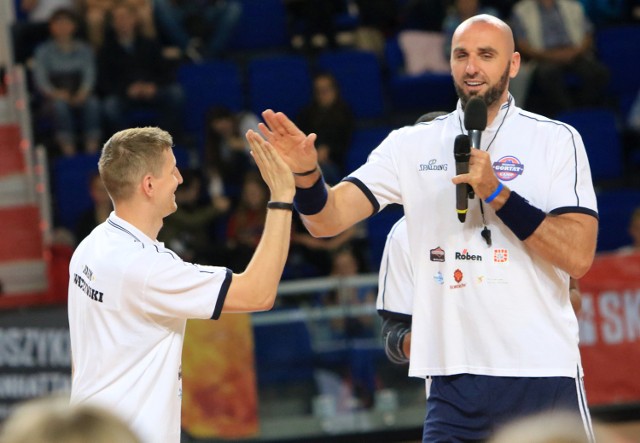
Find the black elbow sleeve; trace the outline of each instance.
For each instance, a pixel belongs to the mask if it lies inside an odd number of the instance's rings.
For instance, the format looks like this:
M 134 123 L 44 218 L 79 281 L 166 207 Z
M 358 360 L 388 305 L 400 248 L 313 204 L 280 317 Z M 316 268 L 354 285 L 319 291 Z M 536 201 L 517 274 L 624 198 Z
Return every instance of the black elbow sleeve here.
M 386 355 L 391 362 L 398 364 L 404 364 L 410 360 L 403 351 L 403 342 L 405 337 L 411 330 L 410 324 L 386 318 L 383 322 L 382 329 L 382 336 Z

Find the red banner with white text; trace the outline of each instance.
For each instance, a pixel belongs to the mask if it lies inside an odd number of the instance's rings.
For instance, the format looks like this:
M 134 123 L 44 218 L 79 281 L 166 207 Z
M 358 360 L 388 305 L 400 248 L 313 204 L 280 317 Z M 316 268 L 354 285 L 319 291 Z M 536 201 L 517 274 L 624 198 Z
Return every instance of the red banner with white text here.
M 582 359 L 585 375 L 584 379 L 589 405 L 608 405 L 630 403 L 640 403 L 640 326 L 640 254 L 630 255 L 603 254 L 597 256 L 591 269 L 580 281 L 580 287 L 582 294 L 582 309 L 579 316 L 580 324 L 580 343 Z

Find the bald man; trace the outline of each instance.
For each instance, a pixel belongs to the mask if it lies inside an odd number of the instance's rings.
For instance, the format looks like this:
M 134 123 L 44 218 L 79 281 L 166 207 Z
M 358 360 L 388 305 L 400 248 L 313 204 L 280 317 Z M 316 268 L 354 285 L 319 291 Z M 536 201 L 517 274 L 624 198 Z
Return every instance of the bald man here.
M 409 253 L 414 274 L 413 315 L 409 375 L 431 380 L 423 437 L 424 442 L 470 442 L 487 440 L 497 426 L 520 416 L 548 410 L 568 409 L 582 414 L 586 436 L 592 435 L 582 380 L 577 321 L 568 295 L 569 279 L 583 277 L 593 262 L 598 224 L 596 201 L 586 154 L 580 135 L 571 126 L 519 109 L 508 91 L 509 81 L 519 73 L 520 55 L 515 51 L 512 31 L 503 21 L 489 15 L 477 15 L 463 22 L 453 34 L 450 65 L 459 100 L 455 111 L 431 122 L 394 130 L 370 155 L 367 162 L 334 187 L 327 186 L 317 165 L 314 134 L 305 135 L 283 114 L 268 110 L 263 113 L 262 136 L 276 148 L 294 173 L 297 188 L 294 204 L 310 234 L 319 237 L 334 236 L 392 203 L 404 205 L 409 243 Z M 479 149 L 472 149 L 468 173 L 456 175 L 453 148 L 456 136 L 466 132 L 463 125 L 465 109 L 472 96 L 481 98 L 488 107 L 488 121 Z M 472 185 L 476 198 L 470 199 L 466 222 L 459 223 L 456 211 L 455 184 Z

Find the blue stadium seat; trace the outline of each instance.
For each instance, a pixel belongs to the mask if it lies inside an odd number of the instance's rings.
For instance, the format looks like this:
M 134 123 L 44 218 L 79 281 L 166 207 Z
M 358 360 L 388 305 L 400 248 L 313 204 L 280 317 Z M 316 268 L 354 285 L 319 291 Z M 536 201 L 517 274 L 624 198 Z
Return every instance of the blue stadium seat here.
M 274 324 L 253 325 L 257 380 L 260 386 L 290 382 L 313 382 L 314 357 L 311 345 L 311 337 L 305 321 L 294 320 L 290 322 Z
M 365 163 L 371 151 L 377 147 L 386 137 L 392 129 L 391 127 L 383 126 L 379 127 L 356 129 L 353 134 L 350 146 L 346 156 L 346 172 L 349 173 L 356 169 L 360 166 Z
M 611 79 L 609 85 L 609 90 L 620 103 L 621 111 L 625 111 L 624 107 L 629 105 L 625 98 L 629 96 L 635 97 L 640 88 L 640 77 L 638 73 L 640 69 L 640 59 L 634 55 L 640 54 L 640 24 L 600 28 L 595 32 L 595 42 L 599 59 L 610 69 Z
M 574 127 L 582 137 L 588 157 L 594 182 L 621 180 L 623 173 L 623 156 L 618 124 L 617 115 L 614 111 L 604 108 L 590 108 L 588 109 L 579 109 L 562 112 L 557 116 L 557 120 L 564 122 Z
M 350 105 L 356 118 L 376 118 L 383 117 L 385 109 L 381 69 L 378 59 L 374 53 L 365 51 L 351 50 L 336 52 L 326 52 L 320 55 L 317 60 L 318 67 L 331 73 L 335 76 L 340 88 L 342 96 Z
M 70 229 L 71 231 L 75 230 L 78 220 L 82 213 L 91 208 L 93 203 L 89 193 L 89 183 L 91 176 L 99 170 L 97 166 L 99 154 L 79 154 L 72 157 L 60 157 L 53 163 L 52 180 L 52 188 L 54 203 L 54 216 L 56 225 Z
M 628 232 L 629 223 L 634 209 L 640 207 L 640 189 L 626 188 L 617 189 L 604 190 L 597 193 L 598 208 L 599 216 L 598 252 L 610 251 L 632 243 L 632 240 Z
M 249 108 L 259 116 L 266 109 L 283 112 L 293 120 L 301 108 L 311 100 L 311 79 L 309 65 L 307 59 L 299 55 L 279 55 L 269 57 L 252 59 L 248 64 Z
M 222 61 L 210 61 L 200 64 L 182 64 L 178 71 L 178 79 L 185 93 L 185 131 L 199 136 L 203 134 L 206 114 L 209 108 L 215 105 L 223 105 L 236 112 L 245 108 L 242 85 L 242 78 L 238 66 L 232 62 Z
M 404 58 L 397 37 L 388 38 L 385 45 L 385 61 L 388 72 L 388 87 L 391 101 L 395 110 L 413 112 L 417 114 L 432 111 L 452 111 L 456 106 L 457 98 L 451 74 L 426 73 L 418 75 L 409 75 L 404 72 Z
M 288 32 L 286 11 L 282 0 L 240 0 L 243 10 L 241 18 L 235 31 L 230 43 L 230 49 L 234 50 L 249 50 L 282 49 L 290 47 L 289 36 Z

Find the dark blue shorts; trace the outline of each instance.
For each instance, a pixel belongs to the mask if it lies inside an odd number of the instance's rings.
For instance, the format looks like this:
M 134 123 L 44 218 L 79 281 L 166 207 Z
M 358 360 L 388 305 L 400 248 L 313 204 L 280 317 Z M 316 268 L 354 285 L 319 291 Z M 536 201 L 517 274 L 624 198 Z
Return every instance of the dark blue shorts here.
M 465 374 L 433 377 L 427 403 L 427 414 L 424 425 L 423 442 L 484 442 L 503 424 L 517 418 L 548 411 L 571 411 L 582 417 L 585 424 L 585 433 L 591 435 L 591 423 L 581 378 L 576 379 L 567 377 L 502 377 Z

